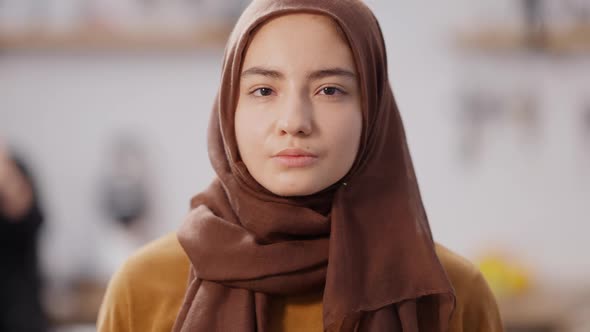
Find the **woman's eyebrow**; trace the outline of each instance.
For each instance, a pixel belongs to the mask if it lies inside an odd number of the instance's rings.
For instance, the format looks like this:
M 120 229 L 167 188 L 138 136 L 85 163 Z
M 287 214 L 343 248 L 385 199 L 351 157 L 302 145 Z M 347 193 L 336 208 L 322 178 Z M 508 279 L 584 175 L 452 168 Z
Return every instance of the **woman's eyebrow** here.
M 317 70 L 312 72 L 307 75 L 307 79 L 312 81 L 315 80 L 319 80 L 324 78 L 338 76 L 350 79 L 356 79 L 356 74 L 349 70 L 343 68 L 337 67 L 332 68 L 328 68 Z M 249 76 L 253 76 L 257 75 L 267 77 L 274 79 L 284 79 L 285 75 L 279 71 L 273 69 L 255 66 L 247 69 L 242 72 L 241 75 L 242 78 Z
M 246 70 L 245 70 L 241 73 L 241 77 L 243 78 L 249 76 L 254 76 L 256 75 L 263 76 L 275 79 L 280 79 L 284 78 L 284 74 L 276 70 L 264 68 L 262 67 L 252 67 Z
M 308 80 L 319 80 L 327 77 L 331 77 L 338 76 L 350 79 L 356 79 L 356 74 L 349 70 L 342 68 L 337 67 L 333 68 L 328 68 L 315 71 L 308 74 Z

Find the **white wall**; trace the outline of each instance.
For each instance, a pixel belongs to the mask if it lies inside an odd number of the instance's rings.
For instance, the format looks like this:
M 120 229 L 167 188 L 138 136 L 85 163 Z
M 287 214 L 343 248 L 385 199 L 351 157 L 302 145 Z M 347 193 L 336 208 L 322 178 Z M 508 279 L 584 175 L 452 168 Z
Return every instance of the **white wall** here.
M 436 239 L 466 256 L 473 257 L 481 250 L 493 246 L 502 246 L 552 279 L 585 280 L 590 274 L 590 259 L 584 256 L 590 249 L 586 236 L 590 231 L 589 215 L 590 171 L 579 162 L 590 147 L 581 145 L 574 131 L 579 110 L 580 97 L 589 96 L 590 59 L 555 60 L 543 57 L 531 61 L 521 57 L 508 57 L 498 60 L 463 55 L 448 47 L 454 30 L 477 21 L 516 24 L 511 1 L 476 2 L 464 0 L 442 2 L 374 0 L 370 2 L 381 22 L 386 37 L 392 83 L 405 123 L 425 202 Z M 96 192 L 108 138 L 122 130 L 130 130 L 143 138 L 148 145 L 157 193 L 152 236 L 177 228 L 186 212 L 189 198 L 207 185 L 213 175 L 206 154 L 205 131 L 218 80 L 221 53 L 107 57 L 52 55 L 0 55 L 0 133 L 16 142 L 34 164 L 49 214 L 43 248 L 50 275 L 64 276 L 84 266 L 109 239 L 95 237 L 103 220 L 96 206 Z M 530 91 L 541 99 L 542 129 L 538 142 L 523 147 L 513 131 L 501 129 L 489 141 L 480 161 L 465 168 L 458 159 L 457 96 L 465 86 L 482 83 L 506 93 L 522 90 Z
M 448 47 L 453 31 L 464 30 L 474 23 L 518 26 L 518 16 L 510 9 L 517 4 L 513 1 L 462 1 L 430 2 L 372 1 L 386 37 L 392 82 L 399 106 L 404 118 L 419 179 L 435 237 L 440 241 L 472 258 L 484 248 L 503 247 L 507 253 L 514 252 L 525 263 L 552 279 L 586 280 L 590 274 L 590 245 L 586 239 L 590 228 L 590 143 L 580 141 L 579 123 L 583 104 L 590 105 L 590 56 L 566 58 L 514 56 L 498 57 L 468 56 Z M 457 123 L 458 95 L 470 85 L 480 85 L 502 94 L 528 92 L 539 99 L 541 120 L 539 138 L 531 144 L 522 144 L 517 132 L 500 127 L 486 143 L 481 160 L 467 168 L 462 165 L 457 155 L 459 135 Z
M 35 168 L 49 216 L 45 252 L 51 274 L 67 275 L 83 267 L 83 262 L 95 256 L 94 248 L 97 235 L 105 221 L 98 206 L 98 183 L 103 173 L 108 145 L 112 136 L 128 130 L 144 140 L 147 145 L 157 191 L 155 201 L 157 223 L 153 225 L 152 234 L 173 230 L 178 226 L 187 210 L 190 196 L 203 188 L 213 176 L 208 160 L 205 142 L 205 131 L 218 80 L 221 54 L 132 57 L 36 56 L 0 56 L 0 110 L 0 132 L 14 141 L 26 154 Z

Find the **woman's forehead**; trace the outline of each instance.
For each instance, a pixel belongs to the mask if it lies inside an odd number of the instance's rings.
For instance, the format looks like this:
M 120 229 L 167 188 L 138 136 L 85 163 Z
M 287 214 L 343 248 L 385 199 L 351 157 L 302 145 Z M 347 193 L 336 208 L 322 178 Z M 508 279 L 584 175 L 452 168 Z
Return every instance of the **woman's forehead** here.
M 308 72 L 326 68 L 343 68 L 354 73 L 355 69 L 353 55 L 348 44 L 337 29 L 338 25 L 329 17 L 323 15 L 303 13 L 299 13 L 281 16 L 268 21 L 255 32 L 246 50 L 243 66 L 243 72 L 252 67 L 263 67 L 269 69 L 284 71 L 294 70 L 299 71 L 303 68 Z
M 347 43 L 347 39 L 342 29 L 336 21 L 331 17 L 322 13 L 302 12 L 291 12 L 271 17 L 253 30 L 252 34 L 254 39 L 262 30 L 262 34 L 267 34 L 275 30 L 281 29 L 295 32 L 304 29 L 308 30 L 319 29 L 323 29 L 327 32 L 331 32 L 340 37 L 342 42 Z

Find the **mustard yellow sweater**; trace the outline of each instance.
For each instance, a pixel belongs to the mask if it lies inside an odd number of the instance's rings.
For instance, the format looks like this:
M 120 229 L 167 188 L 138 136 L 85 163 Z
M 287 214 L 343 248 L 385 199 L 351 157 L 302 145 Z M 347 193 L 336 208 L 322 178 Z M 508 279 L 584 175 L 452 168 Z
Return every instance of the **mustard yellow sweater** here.
M 130 258 L 111 279 L 100 310 L 97 326 L 99 332 L 170 332 L 182 302 L 188 280 L 189 260 L 177 240 L 176 235 L 172 233 L 147 245 Z M 436 251 L 455 289 L 457 297 L 457 306 L 451 322 L 451 332 L 494 332 L 503 330 L 495 300 L 481 274 L 470 262 L 437 244 Z M 282 332 L 322 332 L 322 293 L 290 297 L 277 297 L 272 299 L 271 331 Z

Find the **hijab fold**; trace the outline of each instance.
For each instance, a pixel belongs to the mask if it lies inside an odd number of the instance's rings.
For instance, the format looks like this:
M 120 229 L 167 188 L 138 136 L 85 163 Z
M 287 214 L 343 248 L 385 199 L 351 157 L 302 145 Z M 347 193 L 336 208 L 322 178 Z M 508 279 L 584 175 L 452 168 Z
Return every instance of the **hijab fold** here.
M 208 134 L 209 156 L 217 177 L 207 189 L 192 199 L 190 212 L 177 235 L 192 264 L 189 285 L 173 331 L 220 331 L 269 332 L 269 299 L 274 295 L 289 295 L 323 290 L 323 322 L 325 331 L 446 331 L 455 305 L 454 291 L 436 255 L 432 236 L 419 191 L 400 115 L 389 84 L 385 46 L 378 22 L 368 7 L 358 0 L 254 0 L 239 19 L 226 47 L 220 90 L 211 116 Z M 234 113 L 245 51 L 257 28 L 277 16 L 303 12 L 331 17 L 344 34 L 353 53 L 361 86 L 363 117 L 363 132 L 357 158 L 348 175 L 341 181 L 317 194 L 304 197 L 277 197 L 253 180 L 239 156 L 234 129 Z

